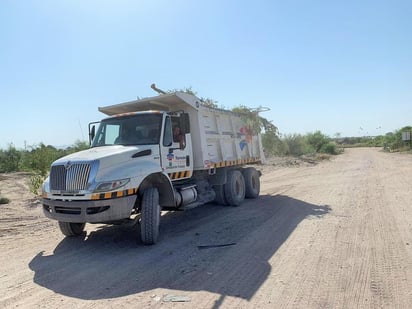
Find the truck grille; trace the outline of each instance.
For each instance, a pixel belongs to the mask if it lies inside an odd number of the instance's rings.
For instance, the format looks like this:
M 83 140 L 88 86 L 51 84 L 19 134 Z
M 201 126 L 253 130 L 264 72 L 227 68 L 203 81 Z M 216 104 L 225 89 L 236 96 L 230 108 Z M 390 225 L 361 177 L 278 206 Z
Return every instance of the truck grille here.
M 75 192 L 81 190 L 86 190 L 88 186 L 89 179 L 90 173 L 91 168 L 89 163 L 74 163 L 69 166 L 62 165 L 58 165 L 52 166 L 50 174 L 50 190 L 55 191 Z

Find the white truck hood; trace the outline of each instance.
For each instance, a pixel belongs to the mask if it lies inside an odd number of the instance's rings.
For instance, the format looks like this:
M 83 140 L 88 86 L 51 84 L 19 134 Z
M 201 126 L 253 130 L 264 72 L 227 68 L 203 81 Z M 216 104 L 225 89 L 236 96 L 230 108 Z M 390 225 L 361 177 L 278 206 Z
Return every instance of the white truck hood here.
M 132 156 L 137 153 L 144 150 L 149 149 L 154 149 L 153 145 L 141 146 L 130 146 L 114 145 L 112 146 L 108 146 L 96 147 L 85 150 L 68 155 L 61 158 L 55 161 L 52 165 L 64 164 L 69 161 L 74 162 L 83 162 L 99 160 L 99 169 L 104 169 L 108 167 L 132 160 Z

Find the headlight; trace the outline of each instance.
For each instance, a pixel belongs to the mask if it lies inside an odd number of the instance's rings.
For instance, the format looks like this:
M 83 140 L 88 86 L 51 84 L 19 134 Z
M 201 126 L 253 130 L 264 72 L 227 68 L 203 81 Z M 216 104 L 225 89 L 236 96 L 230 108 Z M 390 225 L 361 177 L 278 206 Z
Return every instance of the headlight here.
M 95 192 L 102 192 L 111 191 L 119 188 L 127 184 L 130 180 L 130 178 L 125 179 L 117 180 L 107 182 L 99 183 L 96 187 Z
M 42 197 L 47 197 L 47 193 L 50 192 L 49 181 L 49 175 L 44 181 L 42 185 Z

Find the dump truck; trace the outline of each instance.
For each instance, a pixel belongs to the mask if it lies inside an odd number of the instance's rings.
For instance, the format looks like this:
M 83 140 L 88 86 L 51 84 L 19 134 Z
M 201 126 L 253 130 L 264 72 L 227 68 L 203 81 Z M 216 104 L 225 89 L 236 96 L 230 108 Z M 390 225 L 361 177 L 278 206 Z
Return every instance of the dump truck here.
M 151 245 L 158 241 L 161 212 L 187 209 L 213 202 L 224 205 L 239 206 L 245 198 L 258 198 L 260 190 L 260 172 L 254 167 L 265 160 L 260 135 L 252 130 L 245 115 L 222 109 L 210 107 L 197 97 L 185 92 L 165 93 L 159 90 L 159 94 L 155 96 L 98 108 L 107 117 L 98 122 L 89 123 L 90 148 L 63 157 L 52 163 L 49 175 L 42 186 L 42 203 L 45 216 L 58 221 L 61 232 L 66 236 L 77 236 L 83 234 L 86 223 L 120 224 L 126 222 L 136 223 L 136 234 L 140 233 L 142 244 Z

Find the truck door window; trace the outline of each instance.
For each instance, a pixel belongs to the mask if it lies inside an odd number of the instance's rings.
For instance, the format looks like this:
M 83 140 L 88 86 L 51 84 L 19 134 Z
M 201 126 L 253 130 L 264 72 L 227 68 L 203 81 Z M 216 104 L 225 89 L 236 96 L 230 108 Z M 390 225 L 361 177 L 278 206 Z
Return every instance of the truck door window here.
M 181 127 L 180 118 L 178 117 L 174 117 L 172 118 L 173 136 L 173 142 L 178 143 L 179 143 L 180 150 L 185 148 L 185 136 L 183 131 Z
M 165 120 L 164 134 L 163 141 L 163 145 L 164 147 L 168 147 L 172 145 L 172 127 L 171 120 L 169 116 L 167 116 Z

